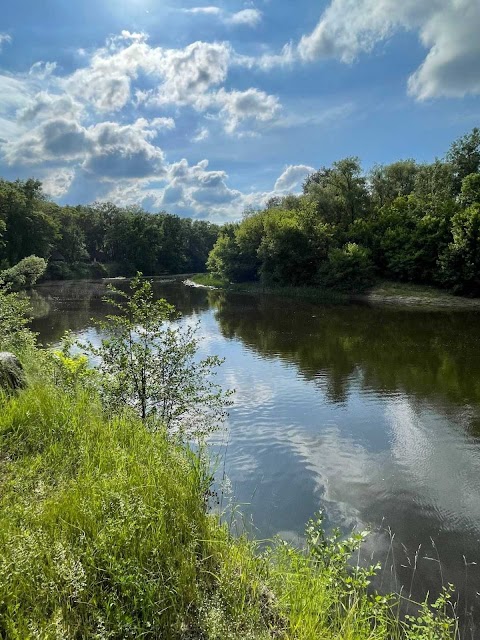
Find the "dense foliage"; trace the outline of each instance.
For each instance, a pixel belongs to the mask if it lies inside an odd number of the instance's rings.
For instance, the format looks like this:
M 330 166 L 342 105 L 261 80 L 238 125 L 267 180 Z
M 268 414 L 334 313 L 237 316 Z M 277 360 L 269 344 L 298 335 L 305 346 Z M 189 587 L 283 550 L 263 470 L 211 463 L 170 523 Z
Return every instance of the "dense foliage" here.
M 30 256 L 23 259 L 13 267 L 0 271 L 0 285 L 8 290 L 19 291 L 33 287 L 36 283 L 43 275 L 47 268 L 47 263 L 45 259 L 34 256 Z
M 374 276 L 395 280 L 443 286 L 461 294 L 480 295 L 480 128 L 454 142 L 445 159 L 431 164 L 419 164 L 412 160 L 399 161 L 389 165 L 374 167 L 369 174 L 364 175 L 358 158 L 347 158 L 310 174 L 304 182 L 302 195 L 271 198 L 264 210 L 247 214 L 242 222 L 224 227 L 208 259 L 208 267 L 212 274 L 231 282 L 260 280 L 268 285 L 297 286 L 315 285 L 350 291 L 362 291 L 372 284 Z
M 114 275 L 133 275 L 139 270 L 148 275 L 204 271 L 208 254 L 218 235 L 218 228 L 211 223 L 182 218 L 164 213 L 150 214 L 138 208 L 121 208 L 109 203 L 96 203 L 86 206 L 60 206 L 50 201 L 43 195 L 41 182 L 30 179 L 25 181 L 10 182 L 0 179 L 0 268 L 7 269 L 12 268 L 23 259 L 33 255 L 49 261 L 47 275 L 52 278 L 63 278 Z

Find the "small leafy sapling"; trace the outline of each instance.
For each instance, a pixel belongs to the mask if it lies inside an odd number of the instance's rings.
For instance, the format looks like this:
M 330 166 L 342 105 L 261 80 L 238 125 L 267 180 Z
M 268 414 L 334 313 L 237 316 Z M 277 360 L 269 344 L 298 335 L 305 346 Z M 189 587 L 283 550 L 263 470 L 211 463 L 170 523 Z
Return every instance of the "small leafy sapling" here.
M 98 324 L 104 336 L 99 346 L 87 344 L 87 351 L 100 363 L 100 388 L 106 407 L 115 411 L 122 407 L 131 406 L 150 429 L 165 427 L 170 434 L 176 434 L 182 438 L 192 438 L 201 439 L 218 428 L 226 418 L 231 392 L 225 392 L 213 379 L 222 360 L 214 355 L 199 360 L 198 349 L 197 326 L 180 327 L 176 322 L 180 317 L 173 306 L 163 299 L 155 299 L 151 282 L 143 279 L 140 273 L 131 281 L 129 294 L 110 285 L 108 300 L 117 311 Z

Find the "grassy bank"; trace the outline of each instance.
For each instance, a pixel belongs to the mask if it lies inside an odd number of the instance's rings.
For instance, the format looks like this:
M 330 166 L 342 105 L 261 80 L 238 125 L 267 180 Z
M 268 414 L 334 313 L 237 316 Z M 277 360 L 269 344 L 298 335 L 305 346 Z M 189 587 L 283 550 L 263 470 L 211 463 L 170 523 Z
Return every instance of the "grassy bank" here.
M 400 304 L 412 306 L 433 307 L 442 307 L 456 309 L 480 309 L 480 298 L 469 298 L 455 295 L 447 291 L 430 286 L 387 281 L 383 281 L 375 285 L 364 297 L 367 301 L 374 302 Z
M 274 295 L 295 298 L 299 298 L 315 302 L 329 301 L 334 302 L 347 302 L 351 297 L 342 292 L 309 286 L 303 287 L 281 286 L 267 286 L 257 282 L 235 283 L 230 283 L 210 274 L 196 274 L 189 279 L 198 286 L 211 287 L 221 289 L 236 293 L 244 293 Z
M 247 283 L 233 284 L 210 274 L 196 274 L 189 279 L 199 286 L 213 287 L 235 292 L 270 294 L 281 296 L 301 298 L 314 302 L 330 301 L 335 302 L 347 302 L 351 301 L 368 302 L 375 304 L 389 304 L 405 306 L 460 309 L 480 309 L 480 299 L 457 296 L 449 292 L 430 286 L 388 281 L 381 281 L 367 291 L 357 294 L 348 294 L 343 292 L 315 287 L 270 287 L 257 283 Z
M 424 615 L 418 629 L 403 626 L 395 617 L 396 603 L 367 592 L 368 572 L 347 567 L 347 559 L 363 538 L 325 540 L 320 527 L 310 526 L 310 551 L 301 552 L 281 543 L 272 544 L 267 552 L 259 553 L 254 543 L 232 537 L 225 526 L 205 507 L 210 486 L 207 464 L 183 445 L 176 444 L 162 432 L 152 433 L 130 412 L 113 417 L 105 416 L 95 392 L 79 387 L 63 389 L 38 370 L 30 374 L 30 387 L 15 396 L 0 395 L 0 636 L 3 640 L 106 638 L 152 638 L 192 640 L 259 639 L 277 638 L 349 640 L 400 638 L 453 638 L 453 626 L 445 619 Z M 433 632 L 422 636 L 425 627 Z

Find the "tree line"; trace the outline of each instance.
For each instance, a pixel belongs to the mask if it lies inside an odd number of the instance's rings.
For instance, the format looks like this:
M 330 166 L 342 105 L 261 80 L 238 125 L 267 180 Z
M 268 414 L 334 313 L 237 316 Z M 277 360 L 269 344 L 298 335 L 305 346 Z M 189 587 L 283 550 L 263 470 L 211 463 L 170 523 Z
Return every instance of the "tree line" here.
M 241 222 L 224 226 L 208 259 L 208 268 L 213 274 L 231 282 L 260 281 L 270 285 L 306 286 L 311 285 L 354 291 L 365 290 L 378 278 L 442 286 L 459 294 L 480 295 L 480 129 L 476 128 L 452 144 L 445 157 L 428 164 L 421 164 L 412 159 L 376 166 L 366 175 L 357 157 L 342 159 L 309 175 L 303 183 L 303 194 L 271 198 L 262 211 L 247 212 Z
M 31 255 L 48 261 L 47 278 L 62 279 L 81 277 L 127 276 L 140 271 L 147 275 L 155 275 L 204 271 L 207 257 L 218 236 L 219 227 L 211 223 L 183 218 L 163 212 L 150 214 L 137 207 L 119 207 L 111 203 L 98 203 L 76 206 L 58 206 L 44 195 L 41 182 L 34 179 L 12 182 L 0 179 L 0 269 L 9 271 Z

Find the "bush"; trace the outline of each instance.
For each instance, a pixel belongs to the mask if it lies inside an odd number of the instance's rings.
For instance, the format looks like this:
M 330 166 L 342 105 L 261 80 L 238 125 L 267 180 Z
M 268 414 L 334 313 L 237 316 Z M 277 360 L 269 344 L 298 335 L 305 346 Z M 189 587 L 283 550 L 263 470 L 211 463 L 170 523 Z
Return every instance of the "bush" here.
M 362 292 L 374 284 L 374 268 L 368 250 L 354 243 L 349 243 L 341 249 L 333 249 L 329 254 L 328 259 L 321 267 L 319 271 L 318 278 L 319 283 L 324 286 L 347 292 Z
M 222 362 L 217 356 L 210 356 L 201 360 L 197 359 L 198 343 L 195 327 L 181 328 L 175 325 L 178 315 L 174 307 L 163 299 L 155 300 L 152 284 L 139 275 L 131 281 L 129 294 L 110 286 L 110 297 L 105 298 L 117 311 L 117 315 L 107 316 L 107 322 L 98 323 L 104 337 L 99 348 L 91 344 L 86 345 L 87 351 L 100 362 L 100 389 L 106 406 L 114 409 L 119 406 L 131 406 L 150 428 L 166 427 L 169 431 L 183 437 L 201 439 L 225 421 L 230 392 L 223 392 L 220 386 L 213 381 L 215 370 Z
M 0 279 L 4 285 L 14 291 L 18 291 L 33 287 L 36 283 L 43 275 L 47 268 L 47 264 L 44 259 L 32 255 L 22 260 L 13 267 L 5 270 L 0 273 Z
M 0 288 L 0 351 L 13 351 L 16 353 L 33 348 L 35 340 L 33 335 L 27 328 L 30 309 L 28 302 L 17 293 L 10 293 L 5 290 Z
M 475 204 L 465 210 L 459 212 L 452 218 L 452 233 L 453 239 L 439 258 L 440 271 L 440 277 L 444 285 L 451 287 L 454 293 L 472 295 L 476 296 L 480 295 L 480 204 Z

